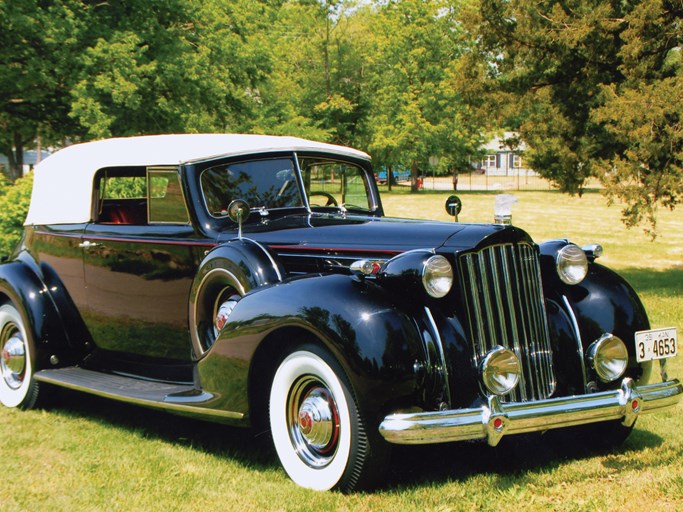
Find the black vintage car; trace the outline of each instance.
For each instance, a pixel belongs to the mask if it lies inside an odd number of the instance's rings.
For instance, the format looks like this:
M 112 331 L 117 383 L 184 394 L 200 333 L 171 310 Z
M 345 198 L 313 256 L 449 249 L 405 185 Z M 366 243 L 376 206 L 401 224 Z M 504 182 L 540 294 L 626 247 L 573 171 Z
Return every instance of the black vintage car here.
M 20 246 L 0 268 L 1 402 L 8 407 L 30 408 L 38 404 L 45 385 L 55 385 L 167 411 L 240 426 L 264 425 L 270 432 L 283 467 L 297 484 L 311 488 L 349 490 L 371 482 L 383 468 L 391 445 L 481 440 L 495 446 L 503 436 L 573 426 L 601 432 L 604 440 L 617 444 L 626 438 L 639 415 L 675 406 L 683 392 L 681 382 L 665 377 L 648 384 L 654 360 L 677 355 L 676 329 L 652 329 L 635 291 L 615 273 L 597 263 L 599 245 L 581 248 L 564 239 L 537 244 L 522 230 L 512 225 L 440 223 L 385 218 L 367 154 L 355 150 L 293 138 L 241 135 L 169 135 L 106 140 L 71 146 L 48 158 L 36 168 L 32 200 Z

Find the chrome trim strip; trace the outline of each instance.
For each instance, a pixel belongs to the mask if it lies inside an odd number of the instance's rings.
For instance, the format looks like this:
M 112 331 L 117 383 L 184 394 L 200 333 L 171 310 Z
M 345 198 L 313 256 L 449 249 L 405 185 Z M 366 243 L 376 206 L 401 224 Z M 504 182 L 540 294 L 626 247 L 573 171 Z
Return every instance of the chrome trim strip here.
M 425 312 L 429 321 L 430 326 L 432 330 L 432 335 L 438 348 L 443 376 L 447 402 L 448 406 L 450 407 L 452 403 L 448 371 L 446 363 L 445 353 L 442 340 L 430 309 L 429 307 L 425 307 Z
M 585 356 L 582 339 L 579 328 L 578 321 L 567 297 L 564 294 L 562 297 L 575 334 L 577 343 L 577 352 L 580 362 L 584 386 L 584 390 L 587 391 L 587 374 L 585 362 Z
M 488 404 L 477 408 L 415 413 L 399 413 L 386 416 L 378 428 L 385 441 L 396 444 L 426 444 L 468 440 L 485 439 L 493 447 L 505 435 L 544 431 L 551 429 L 620 419 L 624 425 L 631 426 L 639 415 L 657 412 L 674 407 L 680 400 L 683 393 L 683 385 L 678 379 L 637 387 L 629 377 L 622 380 L 621 389 L 595 393 L 548 399 L 530 402 L 501 403 L 497 396 L 490 398 Z

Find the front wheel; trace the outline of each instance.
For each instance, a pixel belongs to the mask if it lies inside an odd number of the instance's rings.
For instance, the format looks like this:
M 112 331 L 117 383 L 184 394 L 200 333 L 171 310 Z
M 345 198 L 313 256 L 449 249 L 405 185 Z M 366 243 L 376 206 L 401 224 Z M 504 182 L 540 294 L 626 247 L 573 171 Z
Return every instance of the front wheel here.
M 13 305 L 5 304 L 0 307 L 0 366 L 1 375 L 0 380 L 0 403 L 8 407 L 17 407 L 23 409 L 29 409 L 35 407 L 38 397 L 39 384 L 33 377 L 34 372 L 32 364 L 31 344 L 23 321 L 19 312 Z
M 344 491 L 352 491 L 356 486 L 369 484 L 376 474 L 383 460 L 379 453 L 382 449 L 380 440 L 370 441 L 371 437 L 366 430 L 346 376 L 337 362 L 324 350 L 312 345 L 302 348 L 290 354 L 280 363 L 273 380 L 270 393 L 270 425 L 275 448 L 283 467 L 292 480 L 300 486 L 320 490 L 338 489 Z

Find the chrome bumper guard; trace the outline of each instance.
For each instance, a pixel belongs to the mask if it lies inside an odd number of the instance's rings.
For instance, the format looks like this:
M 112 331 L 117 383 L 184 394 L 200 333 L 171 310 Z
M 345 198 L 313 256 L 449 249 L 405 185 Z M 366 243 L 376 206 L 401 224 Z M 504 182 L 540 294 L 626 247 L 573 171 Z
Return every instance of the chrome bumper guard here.
M 378 429 L 386 441 L 397 444 L 423 444 L 482 439 L 486 439 L 489 445 L 496 446 L 504 435 L 526 433 L 611 420 L 621 420 L 623 425 L 631 426 L 639 415 L 656 412 L 673 407 L 679 402 L 683 393 L 683 384 L 677 379 L 665 382 L 636 387 L 631 378 L 622 380 L 621 389 L 610 391 L 520 403 L 503 403 L 495 396 L 489 398 L 488 404 L 477 408 L 415 413 L 400 413 L 387 415 Z

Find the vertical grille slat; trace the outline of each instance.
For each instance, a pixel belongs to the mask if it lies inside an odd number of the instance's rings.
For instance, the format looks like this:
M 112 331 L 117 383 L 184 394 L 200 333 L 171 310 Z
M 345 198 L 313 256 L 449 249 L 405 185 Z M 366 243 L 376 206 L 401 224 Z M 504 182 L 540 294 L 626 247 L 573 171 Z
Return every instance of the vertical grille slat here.
M 554 391 L 556 383 L 552 363 L 550 344 L 541 283 L 539 257 L 534 248 L 526 243 L 514 244 L 504 244 L 487 247 L 475 253 L 464 254 L 459 258 L 465 303 L 469 314 L 473 361 L 477 366 L 488 351 L 498 345 L 511 350 L 518 356 L 523 367 L 519 387 L 508 396 L 511 401 L 527 401 L 548 398 Z

